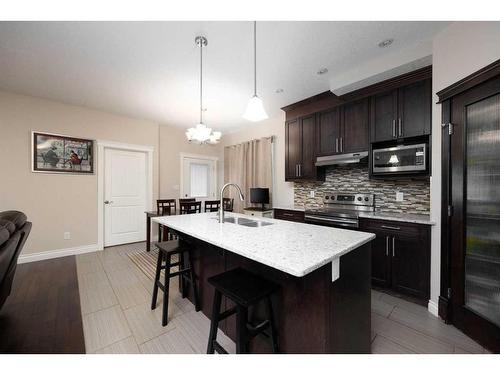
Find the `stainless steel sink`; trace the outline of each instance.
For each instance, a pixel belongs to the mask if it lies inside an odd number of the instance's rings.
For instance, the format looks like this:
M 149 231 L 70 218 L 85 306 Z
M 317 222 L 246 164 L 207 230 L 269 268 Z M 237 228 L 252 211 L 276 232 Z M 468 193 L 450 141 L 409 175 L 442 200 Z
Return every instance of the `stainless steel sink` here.
M 258 227 L 272 225 L 273 223 L 263 221 L 259 221 L 240 217 L 226 217 L 224 221 L 226 223 L 234 223 L 240 225 L 251 227 Z

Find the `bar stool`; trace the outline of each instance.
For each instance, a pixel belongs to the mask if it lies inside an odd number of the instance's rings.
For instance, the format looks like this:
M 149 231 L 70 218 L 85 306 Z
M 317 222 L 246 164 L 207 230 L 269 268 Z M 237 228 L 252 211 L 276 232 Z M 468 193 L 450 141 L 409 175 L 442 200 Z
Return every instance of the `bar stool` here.
M 191 262 L 191 258 L 189 248 L 179 244 L 178 240 L 163 242 L 155 244 L 159 250 L 152 298 L 151 309 L 155 310 L 157 302 L 158 288 L 163 291 L 162 327 L 168 325 L 168 312 L 169 292 L 170 278 L 179 276 L 179 283 L 181 287 L 182 298 L 186 298 L 186 291 L 183 285 L 183 281 L 187 281 L 192 285 L 195 304 L 195 310 L 199 311 L 200 309 L 197 286 L 196 285 L 196 276 Z M 187 268 L 180 268 L 184 266 L 184 253 L 187 253 Z M 164 283 L 162 284 L 160 280 L 161 270 L 164 270 Z M 179 258 L 177 262 L 172 262 L 172 256 L 177 254 Z M 179 270 L 175 272 L 171 272 L 171 268 L 178 266 Z
M 241 268 L 237 268 L 209 278 L 208 281 L 215 289 L 210 331 L 208 343 L 207 354 L 213 354 L 215 350 L 219 353 L 227 354 L 227 351 L 216 341 L 219 322 L 236 313 L 236 353 L 247 353 L 250 340 L 259 334 L 262 334 L 270 339 L 272 347 L 273 353 L 278 353 L 278 342 L 277 333 L 275 325 L 271 300 L 270 296 L 280 288 L 277 284 L 263 278 Z M 248 320 L 248 308 L 264 300 L 266 308 L 267 319 L 257 324 L 251 324 Z M 222 295 L 234 302 L 235 306 L 223 312 L 220 311 Z

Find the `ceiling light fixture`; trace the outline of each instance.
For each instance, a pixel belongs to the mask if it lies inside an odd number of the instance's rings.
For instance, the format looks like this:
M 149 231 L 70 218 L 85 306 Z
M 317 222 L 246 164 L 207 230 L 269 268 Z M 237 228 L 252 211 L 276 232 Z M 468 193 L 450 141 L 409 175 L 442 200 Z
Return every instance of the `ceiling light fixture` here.
M 391 45 L 394 41 L 394 39 L 390 38 L 392 39 L 387 39 L 382 41 L 377 45 L 381 48 L 385 48 Z
M 245 113 L 243 114 L 243 118 L 254 122 L 263 120 L 269 118 L 264 108 L 262 100 L 257 96 L 257 72 L 256 63 L 257 59 L 256 54 L 256 21 L 254 21 L 254 93 L 253 97 L 249 99 L 246 109 Z
M 218 143 L 221 138 L 221 132 L 215 131 L 208 127 L 203 123 L 203 112 L 207 110 L 203 106 L 203 76 L 202 72 L 203 62 L 203 46 L 207 47 L 208 42 L 206 38 L 202 36 L 196 36 L 195 41 L 196 45 L 200 47 L 200 122 L 194 127 L 188 129 L 185 134 L 189 142 L 195 142 L 201 144 L 214 144 Z
M 322 68 L 316 72 L 318 73 L 316 74 L 321 75 L 326 74 L 328 71 L 328 69 L 326 68 Z

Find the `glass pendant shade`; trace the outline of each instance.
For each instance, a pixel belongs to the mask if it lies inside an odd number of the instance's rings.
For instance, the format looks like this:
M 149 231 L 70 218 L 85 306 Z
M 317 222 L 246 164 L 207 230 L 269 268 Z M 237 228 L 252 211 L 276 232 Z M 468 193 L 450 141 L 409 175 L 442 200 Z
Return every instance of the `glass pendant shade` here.
M 263 120 L 269 118 L 264 108 L 262 100 L 256 95 L 249 99 L 245 112 L 242 117 L 250 121 L 254 121 L 254 122 Z

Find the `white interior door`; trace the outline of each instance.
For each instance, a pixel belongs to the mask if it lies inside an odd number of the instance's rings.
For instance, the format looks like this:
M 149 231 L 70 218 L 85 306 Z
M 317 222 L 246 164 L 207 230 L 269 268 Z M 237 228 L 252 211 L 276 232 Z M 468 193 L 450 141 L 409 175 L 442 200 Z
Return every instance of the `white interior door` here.
M 181 193 L 181 197 L 195 198 L 200 201 L 216 199 L 216 160 L 183 156 L 182 159 L 182 175 L 183 177 Z
M 146 153 L 142 152 L 129 151 L 106 148 L 104 158 L 104 246 L 112 246 L 127 243 L 137 242 L 145 240 L 146 233 L 144 211 L 146 211 L 147 163 Z

